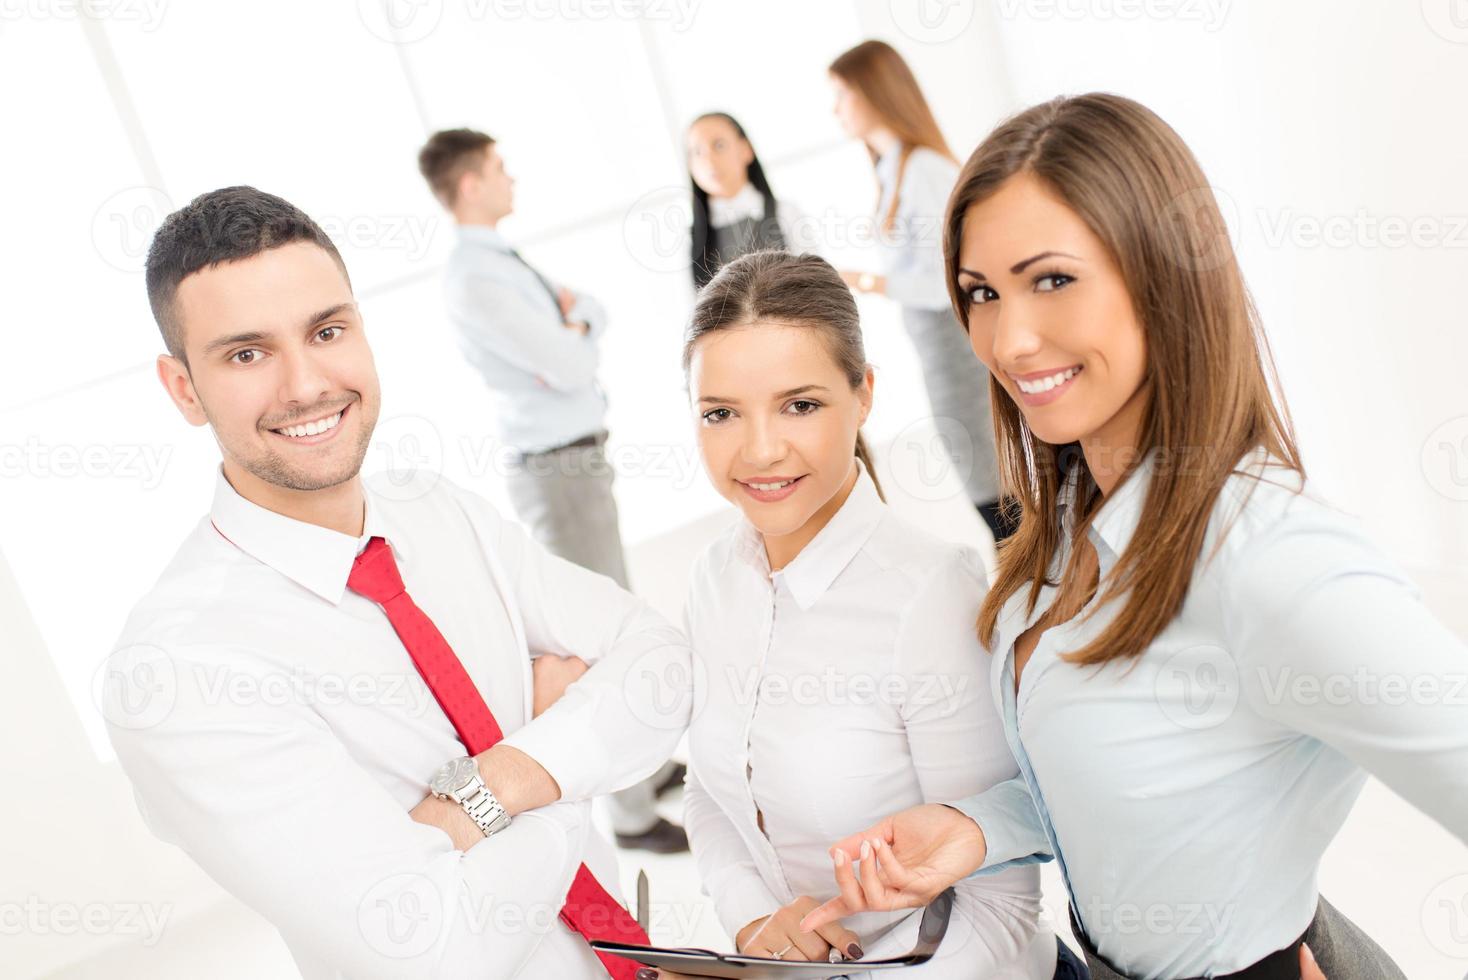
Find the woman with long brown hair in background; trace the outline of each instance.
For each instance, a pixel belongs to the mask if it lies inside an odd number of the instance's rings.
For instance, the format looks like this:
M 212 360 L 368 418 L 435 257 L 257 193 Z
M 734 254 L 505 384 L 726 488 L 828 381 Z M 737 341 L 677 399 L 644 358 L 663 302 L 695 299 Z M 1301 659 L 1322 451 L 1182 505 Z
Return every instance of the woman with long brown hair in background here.
M 1014 528 L 1008 509 L 1001 509 L 993 430 L 982 365 L 973 358 L 947 296 L 941 247 L 942 215 L 959 167 L 909 66 L 893 48 L 882 41 L 867 41 L 841 54 L 828 68 L 835 95 L 835 113 L 846 134 L 863 141 L 873 163 L 879 186 L 876 242 L 882 273 L 846 271 L 841 275 L 854 290 L 886 296 L 900 306 L 902 322 L 917 352 L 932 414 L 964 489 L 998 543 Z
M 1005 484 L 1023 511 L 977 622 L 1020 777 L 960 802 L 909 808 L 837 843 L 832 858 L 841 895 L 802 922 L 806 928 L 862 909 L 918 906 L 966 875 L 1055 858 L 1069 894 L 1073 929 L 1097 978 L 1278 977 L 1401 978 L 1389 956 L 1318 894 L 1319 864 L 1370 772 L 1460 838 L 1468 839 L 1468 724 L 1442 682 L 1468 667 L 1468 648 L 1429 613 L 1408 577 L 1347 517 L 1312 494 L 1272 372 L 1268 348 L 1206 178 L 1180 137 L 1149 109 L 1120 96 L 1094 94 L 1036 105 L 996 128 L 963 167 L 945 224 L 947 279 L 974 353 L 988 366 Z M 1413 697 L 1389 697 L 1384 681 L 1393 679 Z

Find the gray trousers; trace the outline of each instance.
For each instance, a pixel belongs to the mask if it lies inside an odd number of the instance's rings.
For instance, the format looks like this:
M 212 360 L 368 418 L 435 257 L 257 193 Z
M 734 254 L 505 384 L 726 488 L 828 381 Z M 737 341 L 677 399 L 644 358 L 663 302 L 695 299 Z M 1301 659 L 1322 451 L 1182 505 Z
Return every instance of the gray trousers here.
M 930 408 L 936 421 L 938 430 L 971 502 L 976 505 L 996 502 L 999 497 L 999 474 L 993 432 L 988 370 L 975 355 L 962 328 L 951 310 L 928 310 L 902 306 L 902 321 L 918 355 Z
M 1314 918 L 1304 934 L 1304 939 L 1324 975 L 1330 980 L 1405 980 L 1405 976 L 1386 952 L 1356 925 L 1321 897 Z M 1298 979 L 1298 951 L 1291 951 L 1285 954 L 1269 957 L 1254 966 L 1226 977 L 1247 977 L 1253 980 Z M 1127 976 L 1116 971 L 1096 953 L 1088 938 L 1084 936 L 1072 909 L 1071 916 L 1072 929 L 1081 945 L 1093 980 L 1127 980 Z
M 627 590 L 628 580 L 619 529 L 617 508 L 612 490 L 613 470 L 605 455 L 601 440 L 597 444 L 524 455 L 506 474 L 507 489 L 518 518 L 529 527 L 534 537 L 554 554 L 590 570 L 608 576 Z M 643 834 L 658 822 L 655 805 L 655 776 L 612 795 L 607 799 L 614 832 L 621 834 Z

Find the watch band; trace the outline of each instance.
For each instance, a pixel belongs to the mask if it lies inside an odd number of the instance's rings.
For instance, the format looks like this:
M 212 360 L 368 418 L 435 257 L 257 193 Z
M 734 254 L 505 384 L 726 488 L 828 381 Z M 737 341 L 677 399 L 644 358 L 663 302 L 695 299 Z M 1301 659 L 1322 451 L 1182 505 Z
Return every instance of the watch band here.
M 465 811 L 488 837 L 506 828 L 512 822 L 509 814 L 489 790 L 481 784 L 472 794 L 458 801 Z

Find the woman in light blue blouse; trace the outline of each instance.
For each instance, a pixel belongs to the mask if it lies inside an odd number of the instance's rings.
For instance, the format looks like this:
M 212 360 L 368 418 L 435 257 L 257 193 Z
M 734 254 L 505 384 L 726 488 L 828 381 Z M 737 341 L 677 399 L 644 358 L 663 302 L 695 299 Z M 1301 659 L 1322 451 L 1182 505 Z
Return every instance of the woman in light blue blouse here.
M 1070 895 L 1072 924 L 1096 978 L 1290 977 L 1401 978 L 1388 956 L 1317 893 L 1319 858 L 1345 819 L 1369 771 L 1456 835 L 1468 840 L 1468 722 L 1445 680 L 1468 669 L 1468 649 L 1426 611 L 1409 579 L 1346 517 L 1312 495 L 1284 407 L 1272 396 L 1268 351 L 1206 178 L 1177 134 L 1146 108 L 1118 96 L 1090 95 L 1039 104 L 1003 124 L 977 149 L 960 174 L 945 222 L 948 283 L 975 354 L 988 366 L 1005 485 L 1023 504 L 1021 526 L 1000 551 L 999 570 L 976 625 L 992 656 L 993 686 L 1021 777 L 963 801 L 907 809 L 832 847 L 839 896 L 804 919 L 803 928 L 859 910 L 922 904 L 960 877 L 1054 857 Z

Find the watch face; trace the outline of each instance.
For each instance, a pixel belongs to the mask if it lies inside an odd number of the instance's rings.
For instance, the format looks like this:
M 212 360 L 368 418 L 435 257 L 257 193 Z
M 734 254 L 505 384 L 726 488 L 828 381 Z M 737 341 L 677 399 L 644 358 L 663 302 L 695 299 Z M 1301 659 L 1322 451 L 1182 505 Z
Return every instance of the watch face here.
M 430 782 L 430 788 L 435 794 L 451 795 L 469 784 L 477 773 L 477 765 L 472 757 L 463 757 L 446 762 L 435 774 Z

